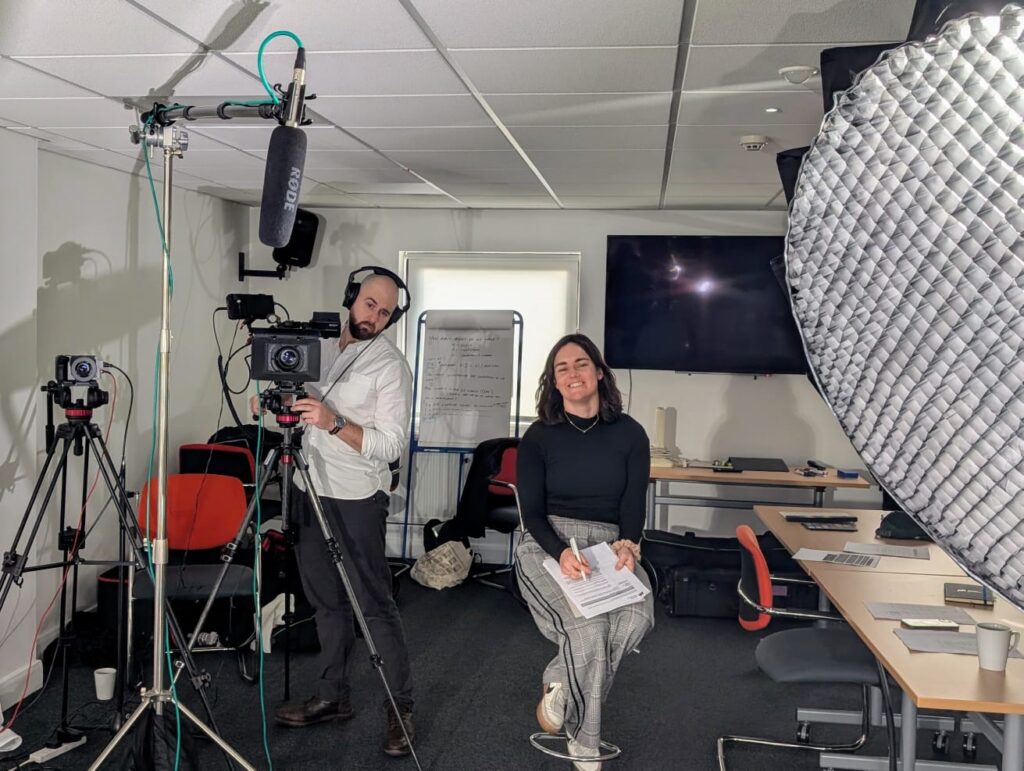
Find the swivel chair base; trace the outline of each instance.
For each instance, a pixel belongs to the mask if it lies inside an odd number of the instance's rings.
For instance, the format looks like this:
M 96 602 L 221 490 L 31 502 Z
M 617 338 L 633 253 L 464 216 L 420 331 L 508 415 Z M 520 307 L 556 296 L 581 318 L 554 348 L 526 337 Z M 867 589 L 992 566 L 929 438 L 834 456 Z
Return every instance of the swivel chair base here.
M 602 762 L 618 758 L 621 754 L 621 750 L 618 746 L 605 741 L 600 742 L 601 755 L 585 757 L 572 755 L 567 751 L 563 753 L 548 746 L 554 742 L 567 743 L 568 739 L 565 734 L 551 734 L 544 732 L 536 732 L 528 738 L 533 747 L 548 755 L 558 759 L 573 762 Z
M 717 756 L 719 771 L 728 771 L 725 759 L 725 743 L 748 744 L 760 746 L 806 750 L 818 752 L 833 752 L 852 753 L 860 749 L 866 743 L 869 733 L 870 725 L 869 702 L 869 686 L 862 686 L 863 700 L 861 735 L 851 743 L 833 745 L 785 742 L 761 738 L 740 736 L 725 736 L 717 738 Z

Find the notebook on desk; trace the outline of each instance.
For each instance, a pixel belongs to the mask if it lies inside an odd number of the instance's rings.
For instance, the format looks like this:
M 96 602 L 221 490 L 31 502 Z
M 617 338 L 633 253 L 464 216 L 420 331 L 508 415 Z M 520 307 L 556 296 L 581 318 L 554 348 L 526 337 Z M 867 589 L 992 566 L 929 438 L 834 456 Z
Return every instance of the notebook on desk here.
M 741 471 L 789 472 L 789 468 L 783 460 L 776 458 L 758 458 L 730 457 L 727 462 L 734 468 Z

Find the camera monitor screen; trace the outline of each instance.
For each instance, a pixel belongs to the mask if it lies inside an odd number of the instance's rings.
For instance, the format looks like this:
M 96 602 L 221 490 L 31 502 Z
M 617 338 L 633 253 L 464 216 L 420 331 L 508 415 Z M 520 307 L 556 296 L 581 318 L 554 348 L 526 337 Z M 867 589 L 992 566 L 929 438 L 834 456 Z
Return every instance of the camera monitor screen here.
M 770 262 L 784 251 L 784 238 L 770 236 L 608 236 L 605 329 L 605 354 L 610 366 L 618 368 L 730 373 L 805 373 L 807 368 L 803 348 L 787 296 L 773 274 Z

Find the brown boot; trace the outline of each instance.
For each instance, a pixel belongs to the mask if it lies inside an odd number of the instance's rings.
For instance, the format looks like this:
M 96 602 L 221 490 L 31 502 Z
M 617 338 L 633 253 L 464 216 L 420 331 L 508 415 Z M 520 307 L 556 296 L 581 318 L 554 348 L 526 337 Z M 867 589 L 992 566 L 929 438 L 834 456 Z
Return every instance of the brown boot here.
M 403 757 L 411 753 L 410 746 L 402 730 L 403 723 L 411 741 L 415 739 L 415 731 L 412 718 L 412 708 L 400 705 L 398 709 L 401 716 L 401 723 L 389 705 L 386 709 L 388 718 L 387 735 L 384 751 L 387 755 L 394 757 Z
M 291 727 L 302 727 L 334 719 L 348 720 L 355 716 L 350 704 L 320 700 L 315 696 L 304 702 L 289 702 L 278 708 L 275 712 L 275 719 L 280 724 Z

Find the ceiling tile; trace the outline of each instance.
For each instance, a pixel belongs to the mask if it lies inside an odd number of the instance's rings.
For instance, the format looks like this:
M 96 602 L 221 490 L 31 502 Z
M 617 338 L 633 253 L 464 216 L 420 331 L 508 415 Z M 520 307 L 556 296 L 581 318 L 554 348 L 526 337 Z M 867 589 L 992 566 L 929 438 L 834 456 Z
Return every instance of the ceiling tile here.
M 467 205 L 474 208 L 514 209 L 556 209 L 557 205 L 550 196 L 546 195 L 518 196 L 484 195 L 466 196 L 459 195 L 459 198 Z
M 413 94 L 461 94 L 466 90 L 436 50 L 425 51 L 364 51 L 337 53 L 310 52 L 307 57 L 306 77 L 307 91 L 318 96 L 347 96 Z M 269 81 L 286 83 L 291 79 L 294 53 L 265 55 L 264 60 L 264 71 Z M 227 57 L 237 62 L 253 73 L 257 73 L 256 54 L 231 54 Z M 314 108 L 319 102 L 311 102 Z
M 522 147 L 528 151 L 537 150 L 627 150 L 664 149 L 667 138 L 667 125 L 648 126 L 518 126 L 511 130 Z
M 0 116 L 26 125 L 40 127 L 108 127 L 122 125 L 126 127 L 135 122 L 135 113 L 116 101 L 100 97 L 45 99 L 10 99 L 0 100 Z
M 562 203 L 566 208 L 575 209 L 657 209 L 661 197 L 656 194 L 645 196 L 561 196 Z
M 277 126 L 273 121 L 264 121 L 265 125 L 251 126 L 234 125 L 233 120 L 222 125 L 205 123 L 188 127 L 193 135 L 199 134 L 226 145 L 239 149 L 253 151 L 264 151 L 268 150 L 271 134 Z M 304 126 L 303 130 L 307 138 L 307 150 L 353 150 L 366 149 L 334 126 L 320 126 Z
M 819 128 L 818 124 L 796 125 L 771 125 L 756 124 L 735 126 L 683 125 L 677 127 L 674 149 L 683 151 L 706 150 L 744 153 L 738 142 L 742 135 L 761 134 L 770 142 L 763 152 L 773 153 L 783 149 L 809 145 L 817 134 Z
M 612 92 L 639 92 L 672 90 L 677 48 L 672 47 L 468 50 L 452 51 L 453 56 L 479 91 L 485 94 Z
M 47 74 L 38 71 L 17 61 L 8 59 L 0 59 L 0 99 L 17 98 L 50 98 L 95 96 L 73 85 L 64 82 Z
M 26 63 L 46 72 L 102 94 L 113 97 L 144 94 L 153 98 L 165 98 L 177 93 L 188 93 L 198 96 L 224 94 L 235 94 L 237 98 L 249 98 L 266 95 L 257 80 L 213 55 L 174 54 L 148 56 L 98 56 L 83 58 L 54 57 L 25 59 Z
M 347 189 L 360 185 L 378 185 L 425 184 L 417 181 L 412 175 L 395 165 L 384 168 L 365 169 L 359 168 L 326 168 L 310 167 L 307 163 L 306 176 L 328 184 Z
M 386 151 L 485 150 L 509 150 L 510 146 L 506 138 L 497 128 L 473 127 L 366 128 L 353 130 L 355 134 L 368 143 L 380 150 Z
M 639 150 L 635 151 L 535 151 L 529 154 L 549 183 L 556 185 L 561 182 L 595 182 L 611 180 L 626 182 L 637 182 L 660 181 L 664 165 L 664 150 Z
M 421 48 L 430 47 L 429 42 L 398 2 L 367 2 L 363 0 L 289 0 L 282 2 L 223 0 L 139 0 L 146 8 L 216 50 L 256 52 L 265 37 L 273 31 L 284 29 L 294 31 L 309 51 Z M 294 42 L 279 37 L 268 45 L 268 50 L 294 50 Z
M 510 150 L 495 150 L 497 151 L 405 152 L 392 152 L 387 155 L 416 171 L 429 176 L 431 171 L 457 171 L 479 169 L 497 170 L 525 168 L 522 160 L 518 154 Z
M 703 199 L 708 201 L 739 200 L 758 200 L 762 203 L 766 202 L 781 190 L 781 182 L 776 182 L 769 184 L 738 184 L 719 181 L 710 183 L 681 183 L 675 182 L 668 185 L 666 191 L 668 198 L 684 198 L 688 200 Z
M 452 182 L 443 186 L 449 192 L 460 197 L 543 197 L 550 201 L 550 197 L 540 184 L 535 179 L 533 184 L 498 182 Z
M 840 39 L 850 42 L 880 42 L 905 39 L 915 2 L 911 0 L 778 0 L 760 0 L 754 6 L 747 0 L 703 0 L 697 4 L 692 39 L 693 44 L 765 43 L 800 43 L 823 42 Z
M 505 0 L 414 0 L 415 5 L 432 29 L 448 47 L 478 47 L 635 45 L 658 44 L 674 45 L 678 39 L 683 0 L 649 0 L 630 4 L 617 0 L 562 0 L 509 2 Z
M 765 94 L 745 92 L 683 92 L 680 99 L 678 119 L 678 125 L 757 126 L 763 127 L 765 131 L 770 133 L 770 127 L 778 124 L 820 125 L 823 115 L 821 94 L 808 90 L 799 92 L 774 93 L 768 99 Z M 764 113 L 765 106 L 777 106 L 781 111 L 775 114 Z
M 650 125 L 667 124 L 672 92 L 609 94 L 488 95 L 487 101 L 507 126 Z
M 809 84 L 792 84 L 777 74 L 780 68 L 793 65 L 820 66 L 820 51 L 837 43 L 803 45 L 733 46 L 690 47 L 683 84 L 683 91 L 705 90 L 766 91 L 806 91 Z M 815 84 L 820 91 L 820 79 Z
M 642 182 L 621 181 L 609 182 L 607 178 L 597 182 L 587 182 L 560 181 L 554 187 L 557 194 L 561 197 L 637 197 L 641 198 L 660 195 L 661 177 L 650 178 Z
M 0 54 L 49 56 L 54 55 L 173 53 L 191 52 L 196 47 L 187 38 L 159 23 L 131 5 L 120 0 L 89 0 L 83 3 L 72 0 L 4 0 L 0 5 Z
M 354 130 L 367 127 L 465 126 L 493 126 L 492 122 L 472 96 L 466 94 L 454 96 L 392 96 L 370 97 L 324 97 L 312 102 L 307 110 L 315 120 L 318 113 L 337 125 Z
M 387 169 L 394 168 L 394 164 L 377 153 L 370 150 L 309 150 L 306 154 L 306 166 L 310 169 Z M 260 151 L 259 155 L 266 155 Z
M 360 198 L 371 205 L 387 208 L 460 208 L 450 197 L 442 195 L 414 195 L 360 194 Z
M 711 184 L 724 182 L 750 184 L 760 184 L 781 186 L 774 153 L 765 151 L 757 152 L 748 152 L 737 147 L 735 152 L 714 153 L 698 151 L 684 152 L 677 150 L 673 153 L 669 184 Z

